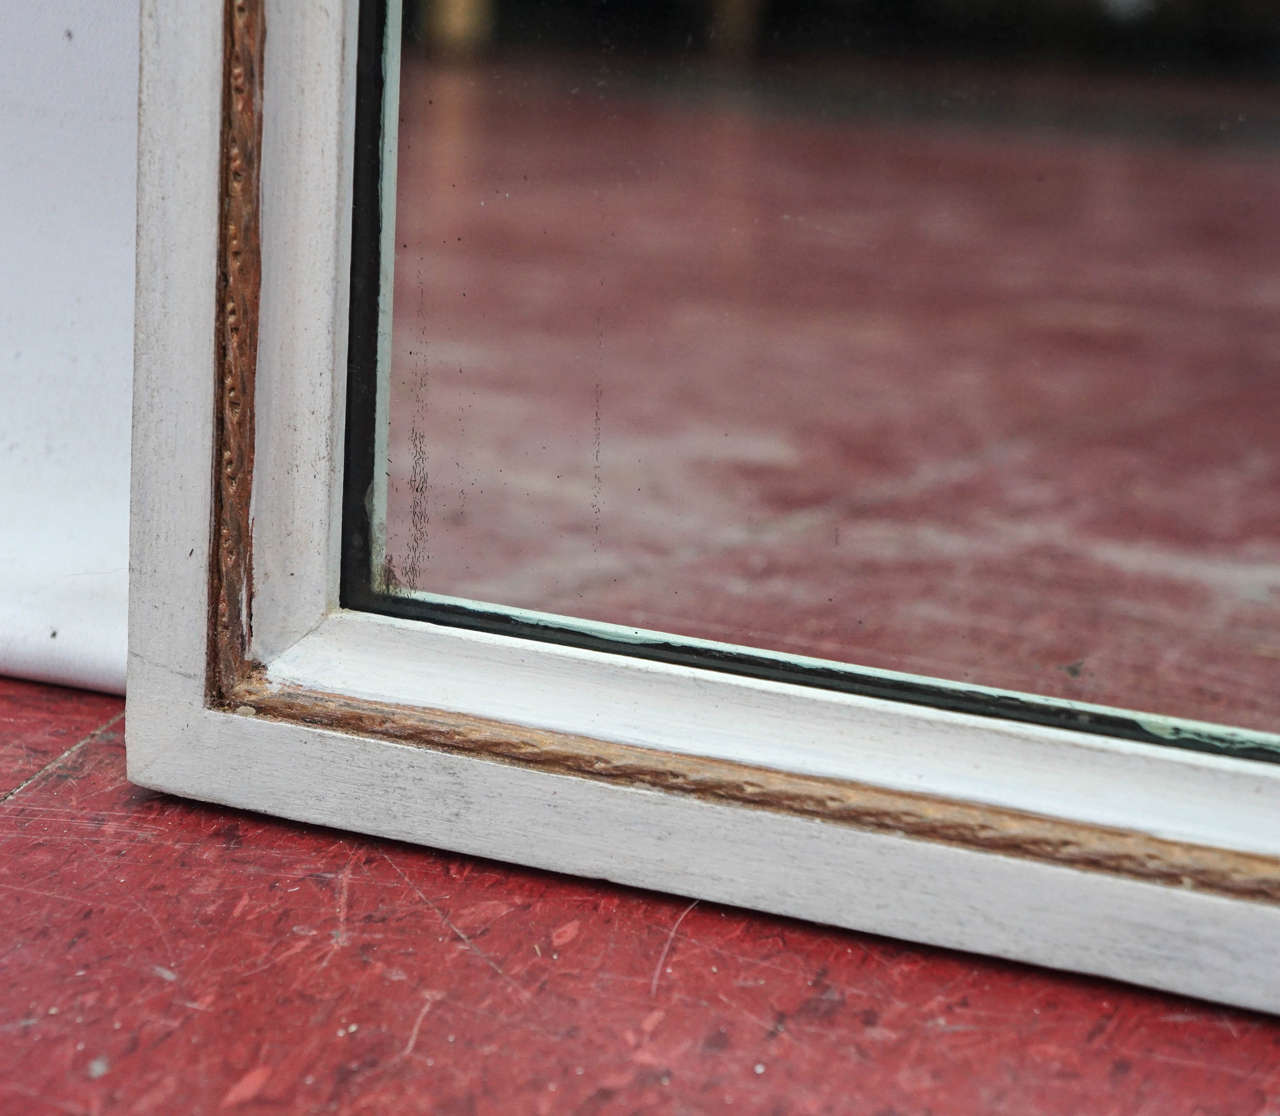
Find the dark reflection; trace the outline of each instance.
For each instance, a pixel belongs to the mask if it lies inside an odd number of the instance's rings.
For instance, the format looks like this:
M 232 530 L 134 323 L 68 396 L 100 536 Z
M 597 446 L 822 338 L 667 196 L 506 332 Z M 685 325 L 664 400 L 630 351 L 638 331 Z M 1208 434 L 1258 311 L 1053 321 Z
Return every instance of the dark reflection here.
M 479 3 L 453 0 L 407 7 L 402 70 L 385 548 L 378 587 L 463 598 L 939 678 L 1270 730 L 1280 727 L 1280 131 L 1274 75 L 1280 20 L 1271 4 L 1013 3 Z
M 560 48 L 592 53 L 711 54 L 743 61 L 838 52 L 845 57 L 930 55 L 1016 61 L 1069 60 L 1094 68 L 1102 65 L 1131 70 L 1170 66 L 1187 72 L 1265 70 L 1274 64 L 1280 43 L 1280 18 L 1269 0 L 959 0 L 543 0 L 405 0 L 403 23 L 407 40 L 445 54 L 473 54 L 493 50 Z

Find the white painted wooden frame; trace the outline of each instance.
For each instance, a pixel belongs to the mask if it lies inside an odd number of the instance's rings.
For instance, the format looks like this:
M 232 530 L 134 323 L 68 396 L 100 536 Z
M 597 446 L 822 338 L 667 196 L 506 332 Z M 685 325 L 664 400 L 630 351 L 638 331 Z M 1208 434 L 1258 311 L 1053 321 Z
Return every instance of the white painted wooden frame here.
M 1106 976 L 1268 1011 L 1280 1011 L 1280 767 L 342 610 L 338 605 L 357 2 L 268 0 L 261 175 L 262 286 L 258 320 L 252 513 L 253 552 L 251 682 L 217 696 L 210 689 L 211 553 L 219 537 L 212 470 L 221 356 L 217 335 L 224 0 L 143 0 L 138 267 L 128 721 L 129 777 L 140 785 L 243 808 L 920 941 Z

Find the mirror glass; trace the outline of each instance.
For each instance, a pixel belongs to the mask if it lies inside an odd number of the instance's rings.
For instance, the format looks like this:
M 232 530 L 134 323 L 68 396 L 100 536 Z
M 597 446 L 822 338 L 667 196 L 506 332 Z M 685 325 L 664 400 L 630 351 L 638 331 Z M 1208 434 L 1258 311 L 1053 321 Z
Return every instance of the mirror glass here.
M 546 4 L 505 0 L 441 0 L 388 7 L 382 171 L 382 306 L 367 572 L 381 600 L 482 612 L 595 639 L 751 654 L 799 670 L 853 667 L 1052 698 L 1274 733 L 1280 725 L 1280 18 L 1271 4 L 1129 0 L 846 2 L 733 0 Z

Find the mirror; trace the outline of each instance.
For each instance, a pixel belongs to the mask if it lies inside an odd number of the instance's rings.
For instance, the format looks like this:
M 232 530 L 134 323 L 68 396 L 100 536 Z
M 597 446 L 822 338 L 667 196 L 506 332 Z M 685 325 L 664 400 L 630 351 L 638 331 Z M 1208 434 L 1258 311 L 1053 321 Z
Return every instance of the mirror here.
M 1276 83 L 1280 22 L 1268 4 L 1072 2 L 1027 6 L 1009 0 L 766 4 L 744 0 L 602 5 L 441 0 L 387 9 L 403 29 L 387 56 L 383 171 L 382 336 L 372 424 L 355 450 L 371 456 L 373 530 L 363 565 L 380 608 L 412 615 L 504 618 L 539 634 L 758 663 L 782 673 L 938 680 L 937 686 L 1038 695 L 1066 716 L 1081 703 L 1236 727 L 1274 758 L 1280 709 L 1280 133 Z

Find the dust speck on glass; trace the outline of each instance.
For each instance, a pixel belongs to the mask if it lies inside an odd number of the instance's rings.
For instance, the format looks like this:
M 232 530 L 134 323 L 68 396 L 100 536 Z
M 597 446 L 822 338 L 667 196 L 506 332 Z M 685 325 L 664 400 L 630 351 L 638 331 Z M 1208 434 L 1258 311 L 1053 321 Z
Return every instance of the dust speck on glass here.
M 547 5 L 526 0 L 363 0 L 360 14 L 343 585 L 344 606 L 552 642 L 1262 760 L 1280 760 L 1280 6 L 1016 1 L 888 5 L 859 0 L 685 0 Z

